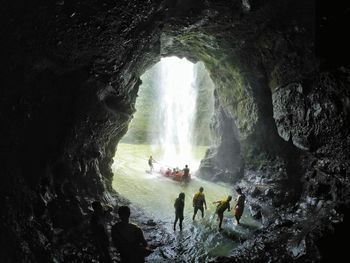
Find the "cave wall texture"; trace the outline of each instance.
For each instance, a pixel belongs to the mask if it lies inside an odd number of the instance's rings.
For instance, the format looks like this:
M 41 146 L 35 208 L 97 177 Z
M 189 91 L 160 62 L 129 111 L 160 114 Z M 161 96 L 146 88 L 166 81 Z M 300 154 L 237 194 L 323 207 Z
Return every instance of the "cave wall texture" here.
M 349 200 L 349 122 L 350 100 L 349 81 L 350 74 L 346 49 L 349 43 L 335 33 L 335 28 L 342 28 L 346 23 L 350 11 L 346 6 L 336 5 L 332 8 L 323 8 L 314 1 L 278 0 L 148 0 L 142 1 L 126 0 L 46 1 L 42 0 L 3 2 L 0 10 L 1 44 L 1 109 L 0 113 L 1 127 L 1 238 L 0 258 L 2 262 L 51 262 L 56 250 L 50 245 L 55 235 L 53 228 L 67 228 L 79 225 L 92 197 L 113 203 L 111 183 L 113 175 L 110 167 L 117 143 L 124 134 L 135 110 L 134 106 L 142 74 L 163 56 L 177 55 L 195 61 L 203 61 L 215 84 L 215 118 L 212 125 L 217 137 L 201 164 L 200 174 L 205 178 L 246 184 L 251 210 L 263 219 L 266 227 L 251 240 L 244 243 L 230 259 L 252 262 L 318 261 L 328 259 L 331 253 L 325 247 L 326 242 L 334 242 L 347 231 Z M 253 183 L 258 179 L 271 186 L 271 191 L 263 191 Z M 268 208 L 274 211 L 269 217 L 263 210 Z M 270 205 L 262 208 L 262 201 Z M 222 263 L 229 259 L 217 259 Z M 329 32 L 331 39 L 324 37 Z

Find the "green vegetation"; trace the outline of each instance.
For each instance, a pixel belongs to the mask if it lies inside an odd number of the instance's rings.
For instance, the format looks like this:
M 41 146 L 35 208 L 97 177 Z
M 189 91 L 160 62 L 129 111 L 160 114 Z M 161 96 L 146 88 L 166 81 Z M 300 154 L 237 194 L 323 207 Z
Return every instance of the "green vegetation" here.
M 183 45 L 184 49 L 189 51 L 191 53 L 196 54 L 199 59 L 204 62 L 205 66 L 211 73 L 212 78 L 215 83 L 215 88 L 217 92 L 219 104 L 232 115 L 239 130 L 241 138 L 244 139 L 252 133 L 258 120 L 257 106 L 252 93 L 251 92 L 251 88 L 240 70 L 240 62 L 235 55 L 232 49 L 228 47 L 219 39 L 213 37 L 213 34 L 209 34 L 193 32 L 188 32 L 177 37 L 178 41 Z M 227 49 L 227 52 L 222 51 Z
M 227 79 L 225 80 L 226 84 L 218 87 L 218 95 L 222 106 L 230 110 L 237 126 L 240 131 L 240 133 L 243 138 L 252 132 L 254 126 L 257 121 L 257 113 L 256 104 L 254 103 L 253 96 L 249 94 L 250 90 L 249 84 L 245 83 L 244 79 L 242 75 L 237 68 L 233 67 L 230 63 L 224 62 L 220 64 L 220 70 L 222 71 L 222 75 L 227 76 Z
M 158 116 L 160 115 L 160 101 L 158 101 L 159 95 L 159 75 L 160 69 L 159 65 L 156 65 L 150 69 L 141 77 L 142 83 L 139 89 L 138 96 L 136 103 L 136 112 L 133 119 L 130 124 L 126 135 L 122 138 L 122 142 L 126 143 L 141 144 L 153 144 L 152 138 L 157 138 L 160 132 L 159 128 L 160 128 Z M 196 145 L 209 145 L 211 140 L 210 123 L 212 118 L 214 103 L 213 95 L 214 85 L 202 62 L 195 65 L 196 75 L 195 85 L 198 90 L 198 93 L 196 105 L 196 114 L 193 129 L 193 135 L 192 142 Z
M 128 131 L 121 141 L 124 142 L 139 144 L 146 143 L 151 143 L 152 137 L 158 133 L 158 127 L 156 124 L 156 116 L 158 115 L 159 107 L 157 107 L 159 103 L 157 100 L 158 96 L 158 88 L 157 84 L 159 71 L 159 67 L 156 65 L 150 69 L 141 77 L 142 83 L 139 89 L 138 96 L 135 107 L 136 111 L 134 117 L 129 126 Z
M 212 135 L 209 128 L 212 119 L 212 115 L 214 111 L 214 96 L 213 98 L 214 85 L 208 73 L 205 68 L 203 63 L 197 63 L 195 67 L 197 73 L 196 78 L 195 84 L 198 90 L 197 100 L 196 105 L 197 109 L 195 119 L 193 135 L 193 140 L 194 144 L 199 145 L 209 145 L 211 141 L 211 137 Z

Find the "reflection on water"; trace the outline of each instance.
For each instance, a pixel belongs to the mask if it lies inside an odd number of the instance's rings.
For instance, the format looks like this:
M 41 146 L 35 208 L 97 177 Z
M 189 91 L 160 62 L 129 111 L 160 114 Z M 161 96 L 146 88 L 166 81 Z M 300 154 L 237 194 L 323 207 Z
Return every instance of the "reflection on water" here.
M 235 246 L 236 242 L 250 234 L 252 230 L 259 227 L 259 223 L 254 220 L 246 208 L 241 220 L 242 225 L 238 226 L 234 224 L 234 218 L 232 212 L 225 212 L 223 224 L 224 231 L 218 232 L 218 223 L 215 214 L 214 215 L 216 206 L 211 202 L 224 199 L 231 194 L 235 200 L 236 194 L 230 186 L 225 184 L 219 184 L 206 181 L 193 177 L 190 183 L 185 185 L 164 177 L 157 173 L 150 174 L 145 171 L 148 170 L 147 160 L 150 154 L 157 160 L 157 153 L 151 153 L 151 146 L 147 145 L 141 145 L 119 144 L 116 156 L 112 168 L 115 175 L 113 183 L 114 188 L 123 196 L 147 211 L 156 219 L 164 222 L 170 232 L 173 232 L 172 228 L 174 220 L 174 202 L 180 192 L 185 192 L 185 216 L 182 234 L 178 231 L 174 233 L 175 235 L 176 248 L 187 256 L 188 262 L 205 262 L 212 257 L 229 255 L 232 250 Z M 192 202 L 193 195 L 197 192 L 200 186 L 203 186 L 208 208 L 203 219 L 199 211 L 194 222 L 192 220 L 193 211 Z M 204 154 L 205 147 L 196 149 Z M 188 259 L 188 255 L 192 255 L 192 260 Z M 196 168 L 190 167 L 191 173 Z M 161 168 L 155 165 L 155 170 Z M 235 204 L 231 201 L 231 207 Z

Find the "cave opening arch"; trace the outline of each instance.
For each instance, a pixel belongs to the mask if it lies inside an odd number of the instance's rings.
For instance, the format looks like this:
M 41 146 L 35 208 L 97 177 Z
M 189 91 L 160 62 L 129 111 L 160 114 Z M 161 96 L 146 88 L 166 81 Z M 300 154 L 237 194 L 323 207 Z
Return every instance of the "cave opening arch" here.
M 145 208 L 148 212 L 152 213 L 153 218 L 167 222 L 171 221 L 172 207 L 168 205 L 173 201 L 171 198 L 175 197 L 181 189 L 180 184 L 176 185 L 163 181 L 153 175 L 154 173 L 145 172 L 147 165 L 147 153 L 143 153 L 142 170 L 138 170 L 140 156 L 139 151 L 142 151 L 144 145 L 135 146 L 134 144 L 126 146 L 123 144 L 118 144 L 113 171 L 115 171 L 115 178 L 113 184 L 117 192 L 130 199 L 133 203 Z M 236 175 L 243 175 L 244 171 L 242 167 L 237 167 L 237 155 L 240 162 L 240 144 L 238 141 L 238 131 L 233 119 L 228 117 L 230 114 L 229 109 L 223 110 L 219 102 L 218 97 L 216 97 L 216 103 L 221 112 L 217 113 L 216 120 L 213 126 L 218 136 L 208 152 L 206 158 L 211 160 L 204 165 L 203 168 L 197 174 L 204 173 L 208 177 L 205 179 L 228 182 L 237 182 L 240 178 Z M 204 251 L 211 246 L 215 246 L 209 250 L 219 250 L 215 253 L 220 256 L 227 255 L 228 251 L 237 245 L 232 239 L 224 239 L 217 237 L 219 241 L 215 244 L 203 241 L 202 247 L 197 247 L 195 242 L 191 242 L 192 238 L 187 239 L 188 245 L 195 247 L 195 252 L 191 255 L 187 256 L 191 258 L 198 257 L 200 253 L 203 260 L 207 257 L 214 256 Z M 209 200 L 222 199 L 225 193 L 235 195 L 230 186 L 226 188 L 221 184 L 221 188 L 215 188 L 214 185 L 204 181 L 194 180 L 182 190 L 186 195 L 189 203 L 193 191 L 197 191 L 199 187 L 199 182 L 204 187 Z M 216 231 L 209 229 L 200 229 L 200 232 L 195 225 L 191 230 L 194 237 L 198 238 L 202 235 L 207 235 L 210 239 Z M 257 229 L 259 224 L 246 215 L 245 216 L 247 229 Z M 153 151 L 152 155 L 157 161 L 156 163 L 164 164 L 163 160 L 159 160 Z M 148 109 L 142 108 L 138 108 L 136 100 L 135 109 L 137 114 L 138 109 L 144 112 Z M 208 203 L 208 213 L 213 213 L 211 203 Z M 134 138 L 127 137 L 127 140 L 132 143 Z M 192 213 L 190 208 L 185 210 L 187 214 Z M 186 225 L 191 223 L 185 218 Z M 133 158 L 129 159 L 130 150 Z M 139 175 L 133 174 L 136 169 Z M 167 224 L 167 228 L 171 228 L 171 224 Z M 130 189 L 138 189 L 131 192 Z M 164 162 L 169 165 L 170 161 Z M 125 164 L 130 161 L 131 165 Z M 141 99 L 138 95 L 137 101 Z M 214 225 L 207 222 L 209 226 Z M 140 89 L 144 88 L 141 84 Z M 149 185 L 150 180 L 153 182 Z M 230 142 L 234 139 L 234 143 Z M 193 166 L 190 165 L 192 171 Z

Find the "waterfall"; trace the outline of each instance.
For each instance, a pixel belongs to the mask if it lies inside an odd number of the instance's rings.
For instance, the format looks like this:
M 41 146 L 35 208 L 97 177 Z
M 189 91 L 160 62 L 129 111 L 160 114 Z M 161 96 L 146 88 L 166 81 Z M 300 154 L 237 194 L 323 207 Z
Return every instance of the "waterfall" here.
M 194 85 L 195 81 L 195 75 L 194 64 L 184 58 L 180 59 L 176 57 L 162 58 L 160 64 L 159 87 L 159 102 L 160 110 L 159 123 L 161 130 L 159 135 L 158 142 L 163 154 L 162 162 L 172 167 L 177 167 L 182 168 L 186 164 L 199 166 L 195 162 L 193 157 L 191 139 L 196 107 L 197 92 Z

